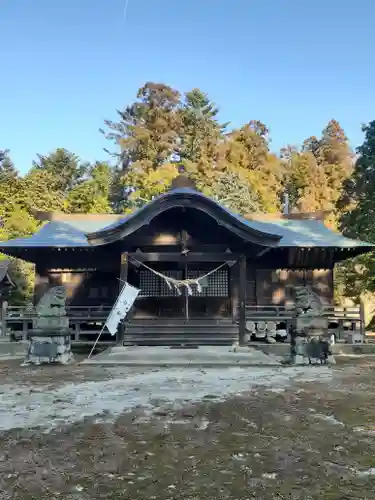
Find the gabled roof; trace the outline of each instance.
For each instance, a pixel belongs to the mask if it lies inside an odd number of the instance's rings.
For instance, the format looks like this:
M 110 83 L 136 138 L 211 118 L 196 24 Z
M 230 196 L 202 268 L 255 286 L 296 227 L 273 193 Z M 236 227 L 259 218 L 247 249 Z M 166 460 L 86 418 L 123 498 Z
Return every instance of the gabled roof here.
M 21 247 L 26 248 L 66 248 L 87 247 L 91 246 L 88 242 L 85 233 L 70 223 L 53 221 L 47 223 L 37 232 L 31 236 L 18 238 L 0 243 L 0 249 Z
M 193 189 L 189 188 L 176 188 L 161 195 L 156 198 L 131 214 L 98 231 L 87 234 L 88 241 L 93 245 L 100 245 L 123 239 L 142 227 L 149 224 L 156 216 L 168 210 L 175 208 L 188 208 L 204 212 L 217 220 L 219 224 L 243 239 L 243 240 L 264 246 L 271 247 L 277 246 L 282 236 L 274 233 L 266 225 L 262 228 L 258 228 L 249 223 L 246 219 L 232 212 L 212 199 Z
M 55 220 L 48 222 L 36 233 L 29 237 L 19 238 L 0 243 L 0 250 L 12 256 L 12 249 L 29 248 L 92 248 L 99 245 L 103 245 L 124 238 L 152 220 L 156 216 L 164 211 L 177 207 L 190 207 L 194 209 L 201 210 L 216 218 L 224 226 L 244 238 L 262 245 L 271 247 L 334 248 L 357 249 L 364 252 L 372 249 L 374 245 L 358 240 L 349 239 L 329 229 L 322 220 L 310 219 L 285 218 L 268 216 L 263 220 L 247 218 L 232 212 L 215 201 L 192 189 L 183 188 L 170 191 L 156 198 L 141 208 L 129 215 L 122 217 L 118 215 L 94 218 L 92 214 L 78 217 L 63 215 L 63 221 Z
M 310 219 L 293 219 L 279 218 L 275 217 L 274 219 L 270 218 L 265 221 L 253 220 L 247 221 L 255 227 L 261 229 L 266 226 L 276 234 L 282 236 L 278 247 L 298 247 L 311 248 L 315 247 L 334 248 L 356 248 L 361 247 L 370 248 L 375 245 L 360 240 L 356 240 L 346 237 L 341 234 L 330 229 L 326 226 L 322 220 Z

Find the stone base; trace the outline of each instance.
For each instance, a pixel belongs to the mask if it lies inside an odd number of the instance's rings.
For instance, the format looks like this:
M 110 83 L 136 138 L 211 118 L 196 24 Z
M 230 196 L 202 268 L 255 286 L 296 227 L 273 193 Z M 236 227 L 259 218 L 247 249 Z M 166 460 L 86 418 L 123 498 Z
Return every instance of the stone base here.
M 309 358 L 305 356 L 298 354 L 294 356 L 286 356 L 281 364 L 288 365 L 332 365 L 336 364 L 335 356 L 329 355 L 325 361 L 319 358 Z
M 70 335 L 58 335 L 54 334 L 50 336 L 31 336 L 30 338 L 28 351 L 25 364 L 34 364 L 39 365 L 45 363 L 69 364 L 73 360 L 73 355 L 71 351 L 71 339 Z
M 202 368 L 215 367 L 233 367 L 264 366 L 281 366 L 281 360 L 274 356 L 269 356 L 251 347 L 237 347 L 238 351 L 233 352 L 233 348 L 226 346 L 200 346 L 194 349 L 182 349 L 166 347 L 129 347 L 115 346 L 97 355 L 83 361 L 84 364 L 113 366 L 118 365 L 144 367 L 198 367 Z

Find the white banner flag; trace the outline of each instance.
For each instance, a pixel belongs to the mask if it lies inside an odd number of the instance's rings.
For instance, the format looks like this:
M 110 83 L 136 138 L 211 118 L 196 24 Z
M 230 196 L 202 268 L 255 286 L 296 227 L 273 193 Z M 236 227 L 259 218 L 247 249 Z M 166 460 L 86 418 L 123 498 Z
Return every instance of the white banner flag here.
M 117 332 L 118 326 L 121 320 L 125 318 L 126 315 L 131 308 L 135 301 L 140 291 L 140 290 L 127 283 L 125 283 L 106 321 L 105 325 L 110 333 L 114 336 Z

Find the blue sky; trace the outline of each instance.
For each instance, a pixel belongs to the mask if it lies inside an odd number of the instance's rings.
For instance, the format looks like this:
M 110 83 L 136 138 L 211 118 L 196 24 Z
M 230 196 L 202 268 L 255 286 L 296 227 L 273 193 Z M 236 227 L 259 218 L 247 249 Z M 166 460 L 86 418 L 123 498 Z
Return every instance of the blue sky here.
M 124 12 L 126 0 L 0 0 L 0 50 L 2 69 L 0 84 L 0 149 L 9 148 L 18 169 L 26 172 L 37 153 L 45 154 L 57 147 L 70 149 L 86 160 L 107 159 L 102 147 L 109 146 L 98 131 L 105 118 L 115 118 L 117 109 L 132 101 L 138 88 L 147 81 L 164 82 L 182 91 L 197 87 L 207 92 L 220 107 L 222 120 L 237 126 L 253 119 L 262 120 L 271 130 L 272 148 L 276 150 L 287 143 L 298 144 L 311 135 L 318 135 L 331 117 L 339 120 L 354 146 L 362 142 L 361 123 L 375 119 L 375 28 L 375 2 L 371 0 L 317 0 L 313 2 L 299 0 L 129 0 L 126 18 Z

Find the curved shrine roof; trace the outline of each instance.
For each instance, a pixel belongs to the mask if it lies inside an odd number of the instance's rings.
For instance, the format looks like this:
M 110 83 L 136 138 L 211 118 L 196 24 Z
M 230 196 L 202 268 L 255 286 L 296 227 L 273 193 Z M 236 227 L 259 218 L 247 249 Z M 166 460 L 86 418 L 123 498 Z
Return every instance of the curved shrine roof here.
M 268 216 L 266 220 L 246 218 L 229 210 L 210 198 L 190 188 L 180 188 L 168 192 L 156 198 L 141 208 L 124 217 L 114 214 L 95 220 L 92 215 L 86 218 L 82 216 L 75 221 L 74 217 L 65 216 L 63 221 L 55 220 L 48 222 L 36 233 L 29 237 L 18 238 L 4 242 L 0 242 L 0 251 L 11 254 L 11 249 L 20 248 L 90 248 L 112 242 L 125 237 L 150 221 L 163 211 L 178 207 L 190 207 L 194 209 L 202 210 L 218 219 L 220 223 L 249 240 L 265 246 L 278 247 L 290 247 L 357 248 L 361 247 L 364 251 L 371 250 L 374 245 L 363 241 L 348 238 L 329 229 L 322 220 L 312 219 L 291 219 Z

